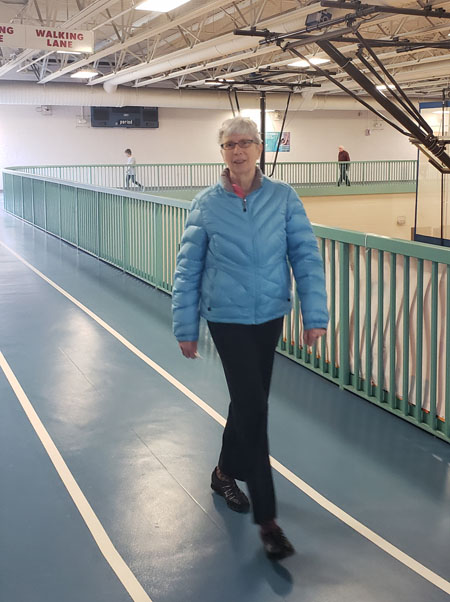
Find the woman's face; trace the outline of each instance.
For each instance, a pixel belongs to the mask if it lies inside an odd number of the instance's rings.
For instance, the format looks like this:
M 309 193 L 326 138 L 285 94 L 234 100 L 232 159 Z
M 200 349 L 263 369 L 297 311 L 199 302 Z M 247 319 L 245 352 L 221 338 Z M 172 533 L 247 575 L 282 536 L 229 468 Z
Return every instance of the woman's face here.
M 237 176 L 253 175 L 255 169 L 256 163 L 260 156 L 262 151 L 262 144 L 252 143 L 247 148 L 243 148 L 236 144 L 233 149 L 221 149 L 221 153 L 224 161 L 231 173 Z M 227 136 L 222 140 L 222 144 L 229 142 L 237 143 L 240 141 L 249 140 L 252 138 L 247 134 L 234 134 Z

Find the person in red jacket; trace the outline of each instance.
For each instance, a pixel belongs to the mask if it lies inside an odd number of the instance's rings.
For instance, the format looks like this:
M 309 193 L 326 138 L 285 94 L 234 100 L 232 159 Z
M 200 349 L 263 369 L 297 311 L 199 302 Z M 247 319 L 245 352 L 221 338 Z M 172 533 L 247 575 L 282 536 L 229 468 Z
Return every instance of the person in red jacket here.
M 343 146 L 339 146 L 338 149 L 339 174 L 338 186 L 344 183 L 348 186 L 350 186 L 350 182 L 348 176 L 349 165 L 350 159 L 349 153 L 345 150 Z

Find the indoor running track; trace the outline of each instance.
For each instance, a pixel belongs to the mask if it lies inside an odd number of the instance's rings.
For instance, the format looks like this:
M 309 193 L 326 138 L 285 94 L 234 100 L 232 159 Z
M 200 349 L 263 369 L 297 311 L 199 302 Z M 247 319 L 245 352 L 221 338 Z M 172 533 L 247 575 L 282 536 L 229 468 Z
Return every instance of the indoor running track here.
M 295 545 L 298 554 L 277 565 L 266 560 L 250 516 L 232 513 L 210 489 L 209 478 L 217 457 L 228 399 L 219 361 L 204 331 L 200 343 L 201 360 L 190 361 L 183 359 L 171 334 L 170 297 L 9 215 L 0 209 L 0 600 L 4 602 L 258 602 L 439 602 L 450 599 L 450 446 L 326 381 L 283 357 L 276 356 L 271 402 L 270 435 L 281 524 Z

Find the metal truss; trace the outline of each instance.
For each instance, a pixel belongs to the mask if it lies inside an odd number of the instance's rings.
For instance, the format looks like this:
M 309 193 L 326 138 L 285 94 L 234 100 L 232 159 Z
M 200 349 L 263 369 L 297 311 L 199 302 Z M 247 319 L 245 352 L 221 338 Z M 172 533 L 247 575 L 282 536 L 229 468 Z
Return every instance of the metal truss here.
M 446 151 L 446 142 L 435 135 L 431 127 L 424 119 L 390 72 L 386 68 L 374 52 L 374 48 L 389 46 L 399 49 L 405 48 L 405 42 L 410 50 L 416 49 L 417 43 L 411 40 L 394 39 L 386 40 L 367 39 L 358 31 L 363 19 L 373 14 L 390 13 L 419 16 L 425 18 L 450 19 L 450 14 L 442 9 L 434 10 L 430 7 L 415 9 L 363 4 L 358 1 L 322 0 L 321 7 L 348 9 L 352 12 L 333 18 L 331 13 L 322 9 L 306 21 L 306 25 L 301 29 L 284 35 L 274 32 L 252 28 L 248 30 L 236 30 L 234 34 L 261 37 L 260 45 L 275 44 L 283 50 L 306 61 L 319 75 L 325 77 L 344 92 L 351 96 L 379 118 L 385 121 L 401 133 L 408 136 L 413 144 L 425 153 L 436 168 L 445 173 L 450 173 L 450 157 Z M 317 65 L 313 64 L 298 48 L 312 43 L 315 44 L 380 106 L 384 109 L 392 119 L 388 118 L 364 99 Z M 345 54 L 337 47 L 337 43 L 352 43 L 357 42 L 357 51 L 355 55 L 361 65 L 365 67 L 366 73 L 356 64 L 353 58 Z M 419 42 L 421 48 L 436 48 L 436 42 Z M 439 48 L 450 49 L 450 41 L 445 40 L 440 43 Z M 326 31 L 317 35 L 311 35 L 311 31 Z M 384 87 L 387 92 L 381 91 L 380 86 Z

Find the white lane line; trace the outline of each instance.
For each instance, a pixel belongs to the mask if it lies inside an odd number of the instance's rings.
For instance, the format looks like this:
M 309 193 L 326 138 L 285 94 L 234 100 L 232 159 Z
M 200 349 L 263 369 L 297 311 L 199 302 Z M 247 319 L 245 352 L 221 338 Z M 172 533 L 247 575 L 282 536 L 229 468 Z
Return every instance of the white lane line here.
M 295 486 L 319 505 L 331 514 L 388 554 L 443 591 L 450 594 L 450 582 L 417 561 L 367 527 L 327 499 L 283 465 L 271 456 L 272 467 Z M 48 283 L 88 315 L 132 352 L 221 425 L 225 426 L 226 420 L 200 398 L 126 339 L 119 333 L 80 302 L 51 280 L 6 245 L 0 240 L 0 244 L 31 270 Z
M 53 441 L 44 426 L 1 351 L 0 352 L 0 366 L 23 409 L 72 499 L 79 511 L 101 552 L 134 602 L 152 602 L 149 597 L 128 566 L 115 548 L 106 532 L 70 471 Z

